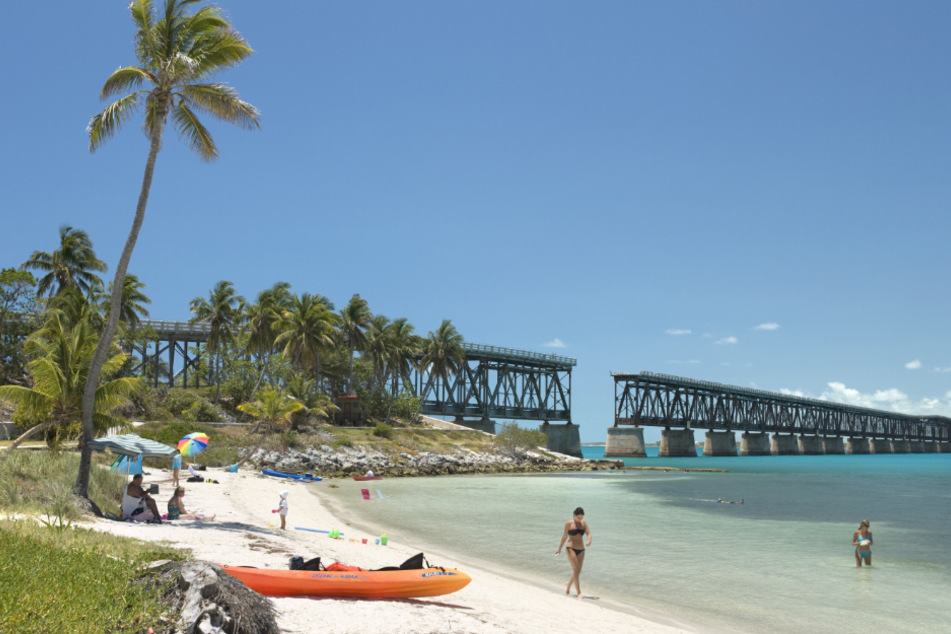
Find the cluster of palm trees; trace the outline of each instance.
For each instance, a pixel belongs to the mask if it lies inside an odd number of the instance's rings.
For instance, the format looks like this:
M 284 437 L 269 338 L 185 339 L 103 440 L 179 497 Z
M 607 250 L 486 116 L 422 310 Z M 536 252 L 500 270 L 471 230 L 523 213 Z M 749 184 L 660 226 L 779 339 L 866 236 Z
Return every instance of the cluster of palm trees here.
M 81 430 L 83 393 L 93 357 L 104 327 L 109 298 L 97 273 L 107 268 L 96 256 L 87 232 L 63 225 L 60 229 L 60 248 L 52 252 L 36 251 L 20 268 L 39 271 L 35 291 L 42 297 L 43 315 L 37 316 L 40 326 L 22 343 L 29 378 L 28 385 L 0 385 L 0 399 L 15 404 L 17 421 L 30 427 L 12 446 L 11 450 L 31 436 L 44 432 L 47 444 L 55 450 L 67 439 L 76 437 Z M 99 432 L 124 423 L 124 418 L 116 414 L 117 408 L 128 403 L 130 396 L 141 388 L 141 382 L 126 373 L 128 356 L 113 343 L 110 347 L 97 386 L 93 411 L 94 429 Z M 144 286 L 133 274 L 125 278 L 122 303 L 123 333 L 136 325 L 148 312 L 144 305 L 151 302 L 143 293 Z
M 222 378 L 227 375 L 229 363 L 250 359 L 255 363 L 256 377 L 251 393 L 256 395 L 262 383 L 273 389 L 287 390 L 300 400 L 309 401 L 315 394 L 324 396 L 359 395 L 368 401 L 383 401 L 386 406 L 385 419 L 390 418 L 394 401 L 411 378 L 413 371 L 422 371 L 448 382 L 465 361 L 463 338 L 448 319 L 425 337 L 415 334 L 415 327 L 405 318 L 391 319 L 371 312 L 366 300 L 356 293 L 338 312 L 329 299 L 319 294 L 293 294 L 288 283 L 280 282 L 260 292 L 252 304 L 237 294 L 231 281 L 219 281 L 206 296 L 191 300 L 192 322 L 208 324 L 210 331 L 206 346 L 212 361 L 212 374 L 216 387 L 216 402 L 220 400 Z
M 191 300 L 192 321 L 208 324 L 210 331 L 205 347 L 212 361 L 206 377 L 215 384 L 215 402 L 220 401 L 222 383 L 241 364 L 253 366 L 253 382 L 235 394 L 238 410 L 248 414 L 269 413 L 262 421 L 272 426 L 300 407 L 328 416 L 333 410 L 332 397 L 359 394 L 366 409 L 375 403 L 378 416 L 390 421 L 394 403 L 415 371 L 424 372 L 448 383 L 465 361 L 463 338 L 448 319 L 423 338 L 406 318 L 392 319 L 372 313 L 366 300 L 357 293 L 337 312 L 332 301 L 320 294 L 295 294 L 284 281 L 258 293 L 254 302 L 247 302 L 229 281 L 220 281 L 204 296 Z M 0 386 L 0 398 L 17 405 L 19 421 L 35 423 L 24 438 L 45 431 L 48 444 L 57 446 L 80 431 L 83 386 L 109 310 L 109 295 L 97 273 L 106 271 L 85 231 L 64 225 L 59 231 L 59 248 L 51 252 L 37 251 L 19 268 L 37 272 L 36 290 L 45 308 L 39 327 L 24 344 L 31 386 Z M 130 373 L 128 346 L 113 342 L 101 375 L 94 411 L 96 433 L 118 423 L 113 410 L 143 386 Z M 145 285 L 132 274 L 126 275 L 121 298 L 119 342 L 134 335 L 151 301 L 144 293 Z

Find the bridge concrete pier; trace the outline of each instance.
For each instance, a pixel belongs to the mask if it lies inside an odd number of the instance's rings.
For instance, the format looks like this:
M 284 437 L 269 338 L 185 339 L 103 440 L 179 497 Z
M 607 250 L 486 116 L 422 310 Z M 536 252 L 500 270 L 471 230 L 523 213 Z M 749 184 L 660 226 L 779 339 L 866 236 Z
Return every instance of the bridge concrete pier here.
M 846 454 L 869 454 L 869 442 L 867 438 L 849 438 L 846 443 Z
M 818 436 L 812 436 L 800 435 L 798 438 L 799 453 L 803 455 L 822 455 L 821 444 L 821 438 Z
M 904 440 L 892 440 L 890 443 L 892 453 L 909 453 L 909 442 Z
M 937 453 L 951 453 L 951 443 L 947 442 L 935 442 Z
M 934 441 L 926 442 L 921 443 L 923 444 L 923 453 L 938 453 L 938 442 Z
M 791 434 L 787 435 L 782 435 L 777 433 L 772 435 L 770 449 L 771 455 L 799 455 L 800 451 L 795 436 Z
M 704 441 L 703 456 L 737 456 L 737 451 L 735 433 L 731 431 L 715 431 L 711 430 L 706 432 Z
M 607 435 L 604 456 L 606 458 L 626 457 L 643 458 L 647 457 L 644 441 L 642 427 L 622 428 L 623 427 L 612 426 L 607 429 Z
M 693 429 L 675 430 L 665 428 L 661 433 L 661 439 L 658 457 L 697 457 Z
M 486 418 L 478 420 L 466 420 L 463 418 L 458 416 L 452 421 L 456 424 L 464 426 L 477 431 L 480 431 L 491 434 L 496 434 L 496 422 L 490 419 Z
M 843 454 L 845 453 L 843 437 L 837 436 L 827 436 L 821 438 L 821 449 L 823 454 Z
M 559 424 L 554 424 L 546 422 L 539 426 L 539 430 L 545 434 L 548 440 L 546 448 L 550 451 L 565 454 L 575 457 L 582 458 L 579 427 L 571 423 Z
M 910 453 L 925 453 L 924 442 L 922 441 L 909 441 L 908 444 Z
M 759 456 L 770 455 L 769 435 L 765 433 L 745 432 L 741 435 L 740 456 Z
M 870 439 L 869 442 L 871 454 L 879 454 L 892 453 L 892 447 L 890 442 L 886 439 Z

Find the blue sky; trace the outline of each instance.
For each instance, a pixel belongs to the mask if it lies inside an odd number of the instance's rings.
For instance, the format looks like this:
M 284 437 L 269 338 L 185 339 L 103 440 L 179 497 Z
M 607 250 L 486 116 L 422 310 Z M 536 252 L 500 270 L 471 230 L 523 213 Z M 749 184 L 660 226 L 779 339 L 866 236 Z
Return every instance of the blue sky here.
M 572 408 L 584 442 L 603 440 L 613 420 L 613 371 L 653 371 L 905 412 L 951 414 L 951 344 L 949 340 L 946 247 L 949 226 L 951 129 L 949 4 L 937 2 L 331 2 L 222 0 L 220 4 L 257 53 L 241 66 L 220 76 L 262 111 L 262 130 L 248 132 L 206 119 L 222 154 L 215 164 L 203 164 L 170 133 L 159 156 L 148 212 L 130 268 L 147 284 L 154 319 L 188 319 L 188 302 L 225 278 L 249 299 L 278 280 L 290 282 L 295 292 L 322 293 L 340 306 L 360 292 L 375 313 L 408 318 L 423 335 L 448 317 L 469 341 L 576 357 Z M 85 124 L 101 107 L 98 91 L 114 68 L 135 63 L 126 1 L 17 5 L 7 8 L 0 32 L 5 97 L 0 108 L 6 126 L 0 168 L 3 244 L 0 267 L 19 265 L 36 249 L 53 250 L 61 223 L 88 230 L 99 255 L 113 268 L 132 220 L 148 146 L 136 120 L 95 154 L 88 153 Z

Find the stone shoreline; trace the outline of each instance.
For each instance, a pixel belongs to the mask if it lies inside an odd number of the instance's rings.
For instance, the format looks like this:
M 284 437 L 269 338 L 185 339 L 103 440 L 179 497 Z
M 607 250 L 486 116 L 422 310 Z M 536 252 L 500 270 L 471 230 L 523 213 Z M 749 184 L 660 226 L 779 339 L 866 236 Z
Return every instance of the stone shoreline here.
M 326 478 L 339 478 L 363 475 L 371 469 L 374 474 L 392 477 L 408 477 L 465 474 L 519 473 L 566 471 L 586 471 L 619 470 L 626 468 L 621 460 L 590 460 L 568 457 L 560 457 L 538 451 L 528 451 L 508 453 L 490 453 L 461 450 L 447 454 L 424 452 L 413 454 L 402 452 L 393 456 L 376 451 L 345 447 L 335 448 L 325 445 L 301 450 L 290 449 L 285 452 L 258 450 L 249 459 L 259 467 L 294 474 L 312 473 Z

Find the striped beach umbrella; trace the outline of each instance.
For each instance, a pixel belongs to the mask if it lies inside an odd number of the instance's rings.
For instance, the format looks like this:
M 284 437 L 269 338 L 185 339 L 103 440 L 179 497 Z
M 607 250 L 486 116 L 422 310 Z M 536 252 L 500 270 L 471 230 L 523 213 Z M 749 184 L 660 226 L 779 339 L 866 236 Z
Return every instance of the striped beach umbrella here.
M 186 435 L 178 443 L 178 449 L 182 455 L 187 456 L 198 454 L 207 447 L 209 438 L 206 434 L 197 432 Z

